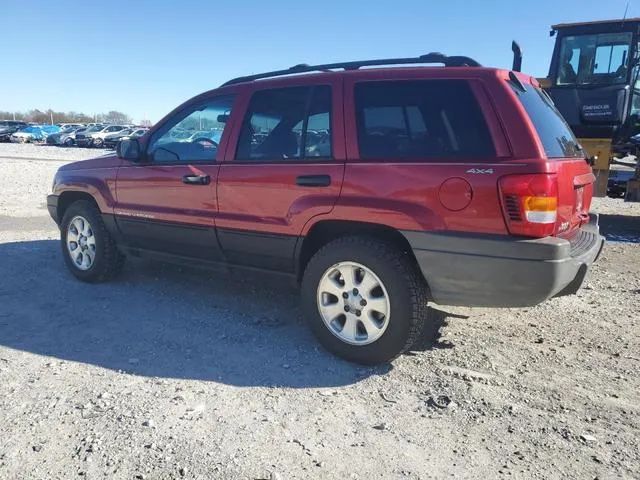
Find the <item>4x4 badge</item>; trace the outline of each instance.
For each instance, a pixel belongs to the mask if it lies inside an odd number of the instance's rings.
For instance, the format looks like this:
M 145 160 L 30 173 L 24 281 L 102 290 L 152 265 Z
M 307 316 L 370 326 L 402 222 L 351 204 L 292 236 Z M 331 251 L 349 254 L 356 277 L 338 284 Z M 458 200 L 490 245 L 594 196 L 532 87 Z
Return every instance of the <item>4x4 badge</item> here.
M 494 172 L 494 170 L 490 168 L 491 169 L 481 169 L 474 168 L 467 170 L 466 173 L 473 174 L 493 174 Z

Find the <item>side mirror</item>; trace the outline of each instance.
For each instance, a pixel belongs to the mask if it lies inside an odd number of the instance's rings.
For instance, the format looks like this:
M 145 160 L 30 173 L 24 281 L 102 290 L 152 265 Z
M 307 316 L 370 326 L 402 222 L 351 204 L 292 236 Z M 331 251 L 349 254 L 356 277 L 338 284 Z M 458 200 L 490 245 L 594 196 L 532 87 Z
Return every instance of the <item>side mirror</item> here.
M 221 123 L 225 123 L 228 121 L 229 117 L 229 115 L 227 114 L 221 114 L 217 116 L 217 122 Z
M 134 138 L 123 138 L 117 145 L 116 149 L 116 153 L 119 158 L 129 160 L 135 162 L 139 162 L 141 159 L 141 148 L 138 139 Z

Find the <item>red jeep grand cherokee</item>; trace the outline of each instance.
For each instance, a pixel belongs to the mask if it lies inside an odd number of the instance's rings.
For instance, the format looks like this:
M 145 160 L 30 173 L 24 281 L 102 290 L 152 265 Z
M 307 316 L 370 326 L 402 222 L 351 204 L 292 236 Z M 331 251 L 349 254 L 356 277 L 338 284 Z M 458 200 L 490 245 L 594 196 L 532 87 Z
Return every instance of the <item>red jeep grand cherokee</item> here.
M 347 359 L 363 363 L 386 362 L 412 346 L 427 318 L 427 300 L 446 305 L 494 307 L 529 307 L 554 296 L 576 293 L 603 246 L 597 216 L 589 213 L 594 177 L 577 140 L 534 78 L 512 71 L 484 68 L 470 58 L 431 54 L 421 57 L 307 66 L 235 79 L 176 108 L 141 139 L 124 140 L 114 156 L 73 163 L 59 169 L 47 203 L 51 216 L 60 225 L 62 253 L 69 270 L 82 281 L 107 281 L 119 272 L 128 254 L 202 265 L 243 266 L 286 273 L 301 282 L 306 316 L 316 336 L 327 349 Z M 442 63 L 443 67 L 359 68 L 396 64 Z

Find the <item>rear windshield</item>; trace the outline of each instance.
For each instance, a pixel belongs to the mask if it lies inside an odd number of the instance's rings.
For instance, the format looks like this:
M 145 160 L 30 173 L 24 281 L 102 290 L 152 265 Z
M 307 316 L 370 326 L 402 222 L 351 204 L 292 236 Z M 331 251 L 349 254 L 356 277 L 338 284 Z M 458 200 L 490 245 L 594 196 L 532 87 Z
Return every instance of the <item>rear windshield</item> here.
M 525 91 L 509 81 L 513 90 L 523 105 L 536 129 L 548 158 L 581 158 L 585 155 L 569 126 L 556 108 L 551 99 L 540 89 L 526 83 Z

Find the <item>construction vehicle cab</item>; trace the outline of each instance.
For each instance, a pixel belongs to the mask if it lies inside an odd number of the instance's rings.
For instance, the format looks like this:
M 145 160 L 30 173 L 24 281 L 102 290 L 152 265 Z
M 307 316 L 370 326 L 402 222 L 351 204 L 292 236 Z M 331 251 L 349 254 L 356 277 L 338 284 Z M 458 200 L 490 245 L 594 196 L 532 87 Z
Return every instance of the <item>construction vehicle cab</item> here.
M 595 194 L 602 197 L 606 194 L 610 161 L 613 155 L 623 156 L 636 153 L 637 146 L 630 138 L 640 132 L 640 120 L 639 41 L 640 18 L 552 25 L 551 35 L 557 35 L 548 77 L 540 81 L 582 144 L 587 157 L 591 158 L 596 179 Z

